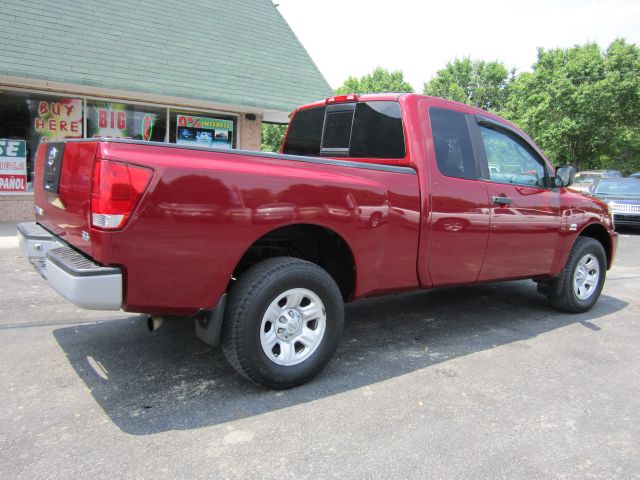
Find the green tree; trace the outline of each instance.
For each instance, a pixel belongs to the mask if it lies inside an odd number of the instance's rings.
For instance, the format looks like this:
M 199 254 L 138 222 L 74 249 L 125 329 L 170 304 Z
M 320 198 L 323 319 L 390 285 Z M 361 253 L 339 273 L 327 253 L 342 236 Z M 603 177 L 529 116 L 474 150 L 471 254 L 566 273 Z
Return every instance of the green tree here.
M 623 40 L 616 40 L 603 52 L 595 42 L 566 49 L 538 50 L 538 61 L 533 66 L 533 71 L 520 74 L 510 87 L 510 93 L 504 115 L 528 132 L 556 164 L 571 164 L 581 168 L 619 168 L 630 170 L 640 166 L 640 52 L 636 46 L 628 44 Z
M 287 124 L 267 123 L 263 123 L 261 133 L 261 151 L 270 152 L 279 152 L 287 128 Z
M 404 80 L 403 74 L 400 70 L 391 72 L 381 67 L 377 67 L 372 73 L 363 76 L 359 78 L 350 76 L 346 79 L 342 86 L 336 90 L 336 94 L 342 94 L 357 93 L 361 94 L 368 93 L 393 92 L 403 92 L 410 93 L 414 91 L 411 85 Z
M 602 167 L 619 169 L 627 173 L 640 172 L 640 48 L 633 44 L 627 44 L 623 39 L 618 39 L 609 46 L 605 55 L 606 76 L 603 87 L 607 90 L 612 101 L 611 106 L 609 122 L 611 130 L 611 139 L 606 148 L 600 157 Z
M 498 112 L 503 109 L 507 99 L 509 90 L 508 88 L 515 74 L 514 70 L 509 71 L 502 63 L 496 61 L 488 62 L 465 57 L 448 63 L 444 69 L 439 70 L 433 78 L 424 84 L 423 94 L 434 96 L 469 104 L 483 109 Z

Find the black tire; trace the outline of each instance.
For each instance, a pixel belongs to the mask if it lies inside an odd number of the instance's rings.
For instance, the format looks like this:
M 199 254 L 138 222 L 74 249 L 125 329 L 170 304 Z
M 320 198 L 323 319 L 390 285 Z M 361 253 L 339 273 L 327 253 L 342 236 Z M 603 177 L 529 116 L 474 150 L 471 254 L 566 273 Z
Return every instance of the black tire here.
M 315 376 L 323 369 L 335 352 L 342 332 L 344 320 L 344 304 L 338 287 L 330 275 L 317 265 L 300 259 L 288 257 L 277 257 L 265 260 L 248 269 L 230 289 L 225 311 L 221 342 L 224 355 L 235 370 L 246 378 L 262 386 L 273 389 L 286 389 L 305 383 Z M 290 307 L 274 305 L 275 301 L 293 289 L 310 292 L 319 299 L 323 329 L 323 333 L 312 348 L 307 351 L 308 357 L 296 364 L 286 365 L 275 363 L 280 346 L 292 341 L 277 338 L 278 348 L 268 352 L 261 342 L 267 325 L 275 331 L 279 323 L 266 321 L 268 307 L 286 309 Z M 298 321 L 292 320 L 294 324 L 300 323 L 300 328 L 308 327 L 315 320 L 306 320 L 299 316 Z M 292 353 L 298 355 L 295 347 Z M 273 360 L 268 357 L 267 353 L 273 356 Z M 280 336 L 281 329 L 277 329 Z
M 561 276 L 562 285 L 552 285 L 547 292 L 547 295 L 551 305 L 558 309 L 572 313 L 579 313 L 587 311 L 595 304 L 599 297 L 605 281 L 607 265 L 605 251 L 601 243 L 592 238 L 586 237 L 578 237 L 571 251 L 562 275 Z M 580 263 L 590 255 L 597 260 L 599 270 L 599 274 L 597 282 L 588 292 L 588 298 L 580 298 L 576 292 L 574 286 L 576 271 Z

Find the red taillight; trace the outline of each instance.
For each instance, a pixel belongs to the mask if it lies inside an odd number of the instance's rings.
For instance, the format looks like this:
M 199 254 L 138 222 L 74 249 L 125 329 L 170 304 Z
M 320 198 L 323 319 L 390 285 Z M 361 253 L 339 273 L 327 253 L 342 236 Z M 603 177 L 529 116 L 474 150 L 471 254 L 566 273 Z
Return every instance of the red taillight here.
M 357 101 L 359 97 L 359 95 L 355 94 L 348 94 L 346 95 L 340 95 L 326 98 L 325 103 L 328 104 L 346 102 L 353 101 Z
M 145 189 L 152 175 L 152 170 L 146 168 L 123 163 L 97 159 L 94 165 L 91 196 L 91 224 L 95 227 L 105 229 L 117 229 L 123 227 L 132 213 L 138 201 Z

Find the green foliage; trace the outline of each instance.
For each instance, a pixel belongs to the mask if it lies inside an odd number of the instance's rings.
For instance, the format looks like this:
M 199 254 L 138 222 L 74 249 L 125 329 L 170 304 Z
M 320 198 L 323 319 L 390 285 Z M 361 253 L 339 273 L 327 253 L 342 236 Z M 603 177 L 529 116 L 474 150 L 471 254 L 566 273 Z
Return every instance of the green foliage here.
M 514 71 L 510 71 L 501 63 L 496 61 L 492 62 L 473 60 L 467 57 L 447 63 L 444 69 L 438 71 L 435 77 L 425 83 L 423 92 L 428 95 L 439 97 L 464 103 L 488 110 L 498 112 L 502 110 L 506 102 L 509 91 L 509 86 L 514 76 Z
M 607 72 L 606 81 L 604 86 L 612 100 L 610 114 L 611 137 L 607 148 L 600 154 L 601 166 L 605 168 L 615 168 L 630 173 L 640 171 L 640 48 L 633 44 L 627 44 L 624 40 L 618 39 L 611 44 L 606 52 L 606 62 Z
M 395 71 L 391 72 L 378 66 L 372 73 L 359 78 L 349 76 L 342 86 L 336 90 L 336 94 L 342 94 L 357 93 L 361 94 L 368 93 L 393 92 L 404 92 L 409 93 L 413 92 L 413 87 L 404 80 L 402 71 Z
M 537 62 L 533 66 L 533 71 L 520 74 L 511 85 L 504 115 L 522 128 L 541 146 L 554 163 L 575 165 L 579 168 L 614 168 L 627 171 L 640 170 L 640 48 L 619 39 L 613 42 L 606 51 L 601 51 L 597 44 L 592 43 L 567 49 L 539 50 Z
M 279 152 L 287 128 L 287 124 L 264 123 L 262 124 L 261 139 L 261 151 L 270 152 Z

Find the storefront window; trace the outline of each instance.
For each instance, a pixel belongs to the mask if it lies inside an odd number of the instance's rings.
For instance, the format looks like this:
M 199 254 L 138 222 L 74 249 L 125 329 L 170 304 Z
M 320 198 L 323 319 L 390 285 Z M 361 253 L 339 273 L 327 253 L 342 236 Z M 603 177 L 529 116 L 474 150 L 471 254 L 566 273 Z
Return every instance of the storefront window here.
M 20 173 L 15 168 L 21 160 L 21 178 L 19 191 L 23 191 L 25 182 L 27 191 L 32 191 L 32 181 L 35 155 L 39 143 L 76 138 L 116 138 L 163 142 L 219 148 L 237 148 L 237 117 L 203 112 L 180 110 L 125 103 L 94 100 L 86 100 L 86 111 L 84 111 L 85 99 L 59 95 L 49 95 L 17 91 L 0 91 L 0 145 L 21 152 L 20 157 L 4 159 L 5 171 L 0 170 L 0 176 L 16 183 L 14 177 Z M 25 158 L 27 171 L 26 182 L 24 176 Z
M 166 109 L 139 105 L 87 100 L 87 138 L 117 138 L 164 142 L 166 133 Z
M 0 94 L 0 139 L 21 140 L 26 140 L 27 184 L 27 191 L 32 190 L 32 180 L 34 159 L 38 144 L 42 141 L 54 141 L 69 138 L 83 138 L 83 123 L 82 100 L 77 98 L 5 91 Z
M 69 138 L 82 138 L 83 134 L 83 123 L 82 100 L 73 98 L 61 98 L 42 99 L 33 99 L 29 101 L 30 108 L 32 112 L 33 123 L 32 121 L 33 137 L 38 139 L 38 142 L 62 140 Z
M 169 141 L 177 144 L 202 146 L 216 148 L 236 148 L 236 117 L 171 110 L 170 113 L 170 124 Z

